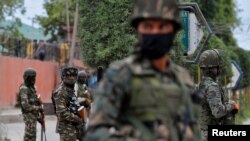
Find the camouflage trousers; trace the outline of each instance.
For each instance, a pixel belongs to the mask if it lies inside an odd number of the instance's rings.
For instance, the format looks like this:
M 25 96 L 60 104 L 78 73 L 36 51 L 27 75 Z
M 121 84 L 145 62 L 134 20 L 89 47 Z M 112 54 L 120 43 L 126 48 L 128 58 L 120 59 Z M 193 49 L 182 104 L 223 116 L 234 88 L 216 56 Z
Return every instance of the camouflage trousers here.
M 77 139 L 79 139 L 79 141 L 84 141 L 84 138 L 86 130 L 85 126 L 85 122 L 82 123 L 84 124 L 77 126 Z
M 23 117 L 25 125 L 24 140 L 25 141 L 36 141 L 36 130 L 37 120 L 37 116 L 33 114 L 29 114 L 31 113 L 27 114 L 23 114 Z
M 201 130 L 202 141 L 208 141 L 208 131 L 206 130 Z
M 67 133 L 63 134 L 65 133 L 60 133 L 60 141 L 76 141 L 77 139 L 77 135 L 73 133 Z

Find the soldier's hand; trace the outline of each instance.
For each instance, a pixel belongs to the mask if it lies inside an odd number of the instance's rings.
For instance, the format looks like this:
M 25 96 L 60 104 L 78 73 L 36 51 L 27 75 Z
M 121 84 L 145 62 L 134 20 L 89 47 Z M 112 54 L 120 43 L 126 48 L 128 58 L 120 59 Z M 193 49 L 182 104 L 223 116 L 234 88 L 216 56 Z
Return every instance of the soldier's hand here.
M 87 98 L 78 98 L 78 102 L 86 107 L 89 107 L 91 103 L 91 100 Z
M 235 102 L 234 101 L 233 106 L 232 114 L 237 114 L 239 110 L 239 105 Z
M 82 103 L 87 107 L 89 107 L 91 103 L 91 100 L 87 99 Z

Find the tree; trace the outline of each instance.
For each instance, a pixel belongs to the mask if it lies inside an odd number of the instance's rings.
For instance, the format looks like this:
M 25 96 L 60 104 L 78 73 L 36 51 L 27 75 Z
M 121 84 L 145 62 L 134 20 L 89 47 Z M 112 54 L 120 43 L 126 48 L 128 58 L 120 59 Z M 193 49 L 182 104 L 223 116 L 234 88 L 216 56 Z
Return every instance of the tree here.
M 15 12 L 20 9 L 21 11 L 21 13 L 25 13 L 25 8 L 23 6 L 24 0 L 1 0 L 0 3 L 0 21 L 5 19 L 7 15 L 9 17 L 14 17 Z
M 49 0 L 51 1 L 47 1 L 44 5 L 44 9 L 45 7 L 48 16 L 37 16 L 36 18 L 39 23 L 45 30 L 45 34 L 46 34 L 50 33 L 52 36 L 52 40 L 56 40 L 59 38 L 63 38 L 65 37 L 67 33 L 66 26 L 66 17 L 67 11 L 66 6 L 66 2 L 68 2 L 69 6 L 69 22 L 72 27 L 74 20 L 73 16 L 74 18 L 75 5 L 74 0 L 59 0 L 61 1 L 55 0 Z
M 135 32 L 129 25 L 128 19 L 132 9 L 132 3 L 128 0 L 121 1 L 109 0 L 98 1 L 86 0 L 81 4 L 80 21 L 81 28 L 80 34 L 83 47 L 82 48 L 85 63 L 94 67 L 100 65 L 109 65 L 112 61 L 123 58 L 131 52 L 136 41 Z M 235 5 L 233 0 L 195 0 L 199 5 L 205 17 L 209 22 L 212 27 L 214 34 L 207 45 L 205 49 L 209 49 L 213 48 L 222 49 L 223 51 L 221 58 L 223 59 L 224 65 L 222 72 L 228 81 L 232 76 L 231 63 L 231 59 L 235 58 L 242 62 L 239 55 L 246 55 L 245 51 L 237 48 L 238 47 L 232 33 L 231 28 L 237 25 L 239 21 L 236 16 Z M 180 39 L 177 38 L 177 46 L 172 50 L 171 55 L 174 61 L 188 68 L 196 81 L 197 79 L 197 64 L 187 64 L 183 58 L 183 50 Z M 242 86 L 249 84 L 247 74 L 243 82 Z M 250 63 L 246 61 L 240 65 L 244 65 L 244 70 L 248 71 L 246 67 Z M 191 0 L 185 0 L 190 2 Z
M 212 29 L 215 34 L 222 39 L 226 46 L 227 45 L 237 47 L 237 44 L 233 36 L 233 34 L 231 30 L 232 27 L 236 26 L 240 23 L 239 20 L 236 15 L 237 11 L 236 10 L 235 1 L 233 0 L 193 0 L 198 3 L 203 13 L 205 18 L 206 18 Z
M 105 66 L 109 65 L 112 61 L 123 58 L 129 54 L 133 49 L 136 40 L 135 36 L 135 32 L 129 25 L 129 18 L 132 9 L 132 5 L 131 0 L 124 0 L 120 1 L 114 0 L 107 0 L 97 1 L 89 0 L 85 0 L 81 3 L 80 12 L 80 26 L 81 31 L 80 33 L 81 41 L 83 45 L 82 49 L 85 62 L 89 65 L 94 67 L 100 65 Z
M 242 78 L 240 82 L 239 88 L 244 88 L 248 86 L 249 86 L 250 82 L 250 66 L 249 68 L 250 64 L 250 55 L 249 51 L 245 51 L 244 49 L 238 48 L 233 48 L 232 51 L 236 53 L 235 54 L 239 57 L 235 59 L 240 66 L 243 72 L 243 74 Z
M 24 1 L 25 0 L 0 0 L 0 26 L 1 36 L 0 34 L 1 41 L 1 45 L 5 46 L 5 45 L 8 41 L 10 37 L 15 37 L 15 38 L 19 37 L 23 37 L 17 28 L 17 27 L 21 25 L 21 21 L 17 16 L 16 18 L 15 13 L 19 10 L 21 10 L 21 13 L 24 14 L 25 12 L 25 8 L 23 7 Z M 9 21 L 10 24 L 4 24 L 8 22 L 2 22 L 7 18 L 5 17 L 9 17 L 12 18 L 12 21 Z

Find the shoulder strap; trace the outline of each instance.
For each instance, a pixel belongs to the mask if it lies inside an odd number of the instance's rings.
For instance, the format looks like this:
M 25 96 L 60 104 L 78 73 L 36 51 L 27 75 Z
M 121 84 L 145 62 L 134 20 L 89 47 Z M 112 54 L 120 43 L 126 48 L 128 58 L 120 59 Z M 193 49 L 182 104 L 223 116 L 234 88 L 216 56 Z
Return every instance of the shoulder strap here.
M 58 93 L 58 90 L 56 89 L 52 91 L 51 98 L 52 103 L 54 111 L 55 115 L 56 113 L 56 109 L 54 96 Z

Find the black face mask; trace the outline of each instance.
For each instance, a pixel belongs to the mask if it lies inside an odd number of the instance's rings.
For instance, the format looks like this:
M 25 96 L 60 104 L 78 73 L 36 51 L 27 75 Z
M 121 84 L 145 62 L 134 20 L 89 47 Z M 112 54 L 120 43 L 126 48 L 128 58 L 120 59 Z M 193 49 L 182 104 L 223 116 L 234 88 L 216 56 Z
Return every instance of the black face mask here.
M 78 81 L 78 83 L 82 84 L 86 84 L 86 78 L 84 77 L 79 77 L 77 81 Z
M 34 76 L 30 76 L 25 80 L 25 84 L 28 86 L 34 87 L 36 79 Z
M 142 34 L 142 39 L 140 45 L 140 51 L 142 54 L 142 55 L 151 60 L 157 59 L 162 57 L 169 52 L 173 44 L 173 42 L 175 35 L 174 33 L 169 33 L 167 34 Z

